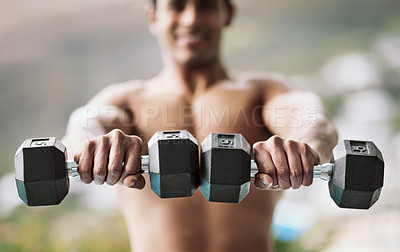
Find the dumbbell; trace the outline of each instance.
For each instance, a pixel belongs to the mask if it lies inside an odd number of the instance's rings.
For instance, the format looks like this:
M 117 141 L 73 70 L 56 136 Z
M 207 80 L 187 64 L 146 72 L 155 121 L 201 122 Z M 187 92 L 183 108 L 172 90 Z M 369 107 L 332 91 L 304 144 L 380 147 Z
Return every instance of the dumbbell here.
M 17 188 L 19 196 L 27 205 L 32 206 L 55 205 L 60 203 L 68 193 L 70 184 L 69 177 L 74 177 L 79 175 L 78 165 L 72 160 L 66 160 L 66 148 L 60 141 L 53 137 L 46 138 L 34 138 L 25 140 L 23 144 L 19 147 L 15 155 L 15 176 Z M 141 160 L 142 165 L 141 167 L 143 172 L 149 172 L 151 188 L 160 198 L 185 197 L 191 196 L 195 191 L 199 185 L 199 160 L 197 140 L 186 130 L 178 131 L 162 131 L 156 132 L 148 142 L 149 155 L 142 155 Z
M 373 142 L 366 141 L 344 140 L 334 148 L 331 163 L 314 166 L 314 178 L 319 178 L 328 181 L 330 196 L 338 206 L 342 208 L 369 209 L 378 199 L 383 186 L 384 164 L 383 158 L 381 152 Z M 258 170 L 257 165 L 254 160 L 251 160 L 251 149 L 249 144 L 241 134 L 226 134 L 212 133 L 201 143 L 201 179 L 200 190 L 207 200 L 215 202 L 239 202 L 248 194 L 250 186 L 250 177 L 254 177 Z

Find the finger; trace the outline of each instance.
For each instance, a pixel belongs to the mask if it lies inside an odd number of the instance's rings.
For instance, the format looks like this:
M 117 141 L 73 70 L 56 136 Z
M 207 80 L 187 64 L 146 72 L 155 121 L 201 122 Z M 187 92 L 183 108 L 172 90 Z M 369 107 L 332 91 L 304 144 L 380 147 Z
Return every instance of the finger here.
M 303 169 L 301 159 L 297 153 L 290 153 L 292 154 L 288 154 L 289 171 L 290 177 L 290 181 L 292 188 L 297 189 L 300 187 L 303 181 Z
M 113 185 L 117 183 L 121 176 L 123 168 L 123 161 L 125 153 L 124 148 L 124 139 L 118 137 L 114 139 L 110 149 L 109 156 L 108 169 L 106 179 L 106 183 L 110 185 Z
M 267 174 L 272 180 L 272 185 L 269 185 L 269 187 L 278 185 L 278 182 L 276 174 L 276 168 L 272 160 L 271 156 L 266 150 L 264 146 L 258 147 L 258 144 L 253 147 L 254 159 L 257 165 L 259 172 L 260 173 Z M 260 176 L 256 176 L 255 181 L 255 185 L 262 185 L 266 182 L 267 186 L 270 181 L 257 181 L 262 178 L 268 179 L 266 178 L 268 177 Z
M 110 146 L 109 142 L 109 138 L 105 136 L 101 136 L 99 139 L 99 142 L 95 152 L 94 157 L 93 179 L 96 184 L 103 184 L 105 181 L 107 174 L 108 163 Z
M 73 155 L 73 159 L 76 164 L 78 164 L 81 158 L 83 150 L 84 150 L 84 146 L 82 144 L 82 147 L 76 151 L 75 152 Z
M 310 147 L 306 144 L 302 147 L 301 146 L 299 151 L 303 168 L 303 180 L 302 184 L 305 186 L 310 186 L 313 182 L 313 180 L 314 164 L 318 162 L 319 164 L 319 158 L 317 154 L 315 155 Z
M 73 158 L 74 162 L 78 164 L 82 156 L 83 152 L 86 147 L 88 141 L 86 141 L 82 143 L 81 147 L 76 150 L 73 155 Z
M 319 154 L 310 147 L 311 150 L 314 158 L 314 163 L 312 164 L 316 165 L 320 164 L 320 158 Z
M 296 147 L 294 142 L 289 140 L 286 144 L 285 150 L 289 166 L 290 182 L 293 189 L 297 189 L 301 186 L 303 179 L 303 166 L 302 168 L 301 158 L 300 158 Z
M 121 182 L 123 182 L 127 176 L 134 175 L 139 173 L 141 169 L 141 160 L 142 144 L 140 138 L 132 138 L 128 147 L 125 152 L 124 167 L 122 174 L 119 180 Z
M 272 160 L 276 169 L 276 174 L 278 182 L 279 187 L 282 189 L 286 189 L 290 188 L 291 184 L 290 183 L 290 177 L 288 164 L 287 159 L 285 152 L 281 146 L 277 146 L 272 150 L 270 151 Z
M 96 145 L 94 141 L 87 141 L 84 145 L 83 150 L 79 156 L 78 165 L 78 171 L 82 182 L 86 183 L 90 183 L 94 180 L 93 179 L 92 173 L 93 167 L 94 152 Z

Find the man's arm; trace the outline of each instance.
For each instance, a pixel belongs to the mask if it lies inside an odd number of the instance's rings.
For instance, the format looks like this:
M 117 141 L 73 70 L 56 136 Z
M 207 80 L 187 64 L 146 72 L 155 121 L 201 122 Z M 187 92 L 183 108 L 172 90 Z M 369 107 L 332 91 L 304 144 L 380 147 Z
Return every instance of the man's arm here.
M 294 90 L 278 93 L 264 104 L 263 118 L 267 126 L 273 134 L 278 135 L 284 138 L 306 143 L 316 151 L 319 155 L 322 163 L 329 162 L 331 157 L 332 150 L 337 143 L 338 137 L 335 127 L 329 118 L 323 105 L 319 97 L 312 93 Z
M 308 186 L 312 184 L 313 178 L 313 166 L 322 162 L 329 162 L 332 150 L 336 144 L 338 136 L 335 127 L 328 117 L 319 97 L 312 93 L 296 90 L 288 85 L 284 78 L 275 78 L 267 80 L 263 86 L 264 98 L 263 120 L 266 126 L 274 136 L 267 140 L 255 143 L 253 147 L 255 159 L 260 171 L 256 178 L 255 183 L 258 188 L 263 189 L 267 189 L 273 186 L 281 189 L 298 188 L 302 185 Z
M 143 188 L 144 184 L 144 178 L 139 174 L 137 174 L 140 169 L 140 159 L 142 142 L 139 137 L 126 135 L 131 133 L 133 119 L 129 109 L 126 109 L 126 95 L 132 86 L 127 84 L 114 84 L 104 89 L 94 97 L 84 106 L 75 110 L 71 115 L 68 122 L 66 133 L 62 141 L 66 145 L 69 157 L 73 157 L 78 164 L 79 173 L 82 181 L 86 183 L 95 182 L 100 185 L 106 182 L 111 185 L 120 182 L 130 187 Z
M 65 135 L 61 141 L 67 146 L 68 153 L 71 158 L 75 151 L 81 147 L 82 143 L 86 141 L 107 133 L 114 129 L 119 129 L 128 134 L 130 134 L 133 118 L 132 114 L 126 107 L 126 84 L 114 84 L 105 88 L 89 100 L 87 104 L 74 110 L 70 116 L 67 126 Z

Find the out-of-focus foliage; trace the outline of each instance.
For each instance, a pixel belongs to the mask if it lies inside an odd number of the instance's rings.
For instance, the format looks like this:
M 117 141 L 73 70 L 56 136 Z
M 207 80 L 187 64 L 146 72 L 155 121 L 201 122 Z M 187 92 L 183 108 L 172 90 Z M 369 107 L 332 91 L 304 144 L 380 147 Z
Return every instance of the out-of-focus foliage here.
M 0 220 L 0 251 L 5 252 L 30 251 L 35 252 L 50 251 L 48 252 L 101 251 L 105 252 L 112 251 L 129 251 L 130 249 L 127 233 L 123 219 L 117 212 L 108 212 L 104 213 L 83 208 L 72 199 L 68 199 L 68 203 L 61 206 L 36 208 L 19 207 L 7 217 Z

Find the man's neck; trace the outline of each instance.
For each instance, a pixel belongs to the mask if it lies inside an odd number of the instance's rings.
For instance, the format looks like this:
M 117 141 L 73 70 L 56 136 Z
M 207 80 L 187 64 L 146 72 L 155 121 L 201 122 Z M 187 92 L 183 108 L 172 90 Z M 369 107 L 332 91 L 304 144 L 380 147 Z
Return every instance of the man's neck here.
M 164 87 L 172 88 L 178 92 L 186 93 L 188 95 L 194 95 L 203 92 L 213 85 L 228 78 L 228 75 L 220 60 L 218 60 L 214 63 L 206 66 L 198 67 L 186 67 L 176 64 L 167 64 L 163 69 L 158 77 Z

